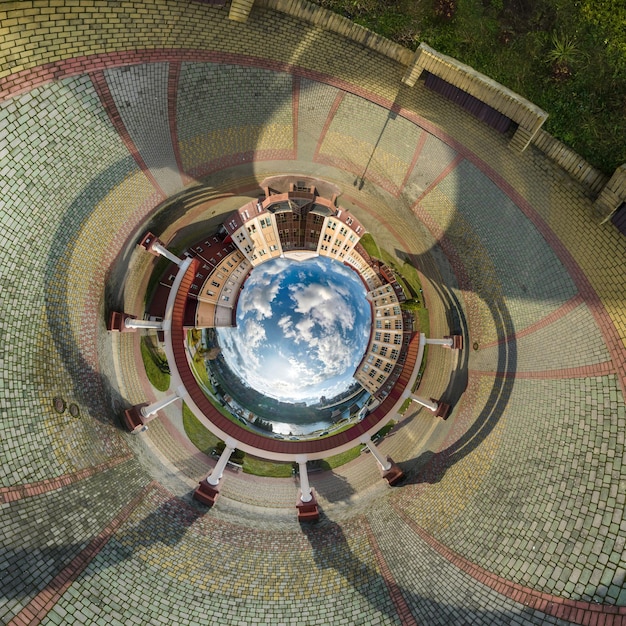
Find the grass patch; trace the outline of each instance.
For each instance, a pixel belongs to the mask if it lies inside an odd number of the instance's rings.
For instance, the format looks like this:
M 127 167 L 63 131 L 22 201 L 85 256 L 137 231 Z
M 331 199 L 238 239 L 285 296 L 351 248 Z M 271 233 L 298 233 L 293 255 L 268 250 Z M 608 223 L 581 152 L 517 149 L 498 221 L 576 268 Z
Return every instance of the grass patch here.
M 266 460 L 250 455 L 245 455 L 243 462 L 243 472 L 250 474 L 260 476 L 283 478 L 291 477 L 293 475 L 291 463 L 280 463 Z
M 360 456 L 363 445 L 360 444 L 342 453 L 329 457 L 317 462 L 316 466 L 324 470 L 331 470 L 347 463 Z M 387 424 L 380 429 L 374 436 L 373 439 L 379 439 L 385 436 L 396 424 L 395 420 L 390 420 Z
M 151 337 L 142 335 L 140 345 L 142 358 L 147 377 L 151 384 L 159 391 L 165 391 L 169 389 L 170 383 L 170 374 L 164 369 L 167 365 L 167 361 L 164 354 L 157 348 L 153 345 Z
M 318 462 L 317 466 L 324 470 L 331 470 L 351 461 L 359 457 L 361 448 L 360 444 L 355 447 L 348 450 L 342 453 L 329 457 Z
M 183 401 L 183 408 L 182 415 L 185 432 L 190 440 L 199 450 L 208 455 L 210 455 L 212 451 L 218 444 L 219 438 L 212 434 L 195 416 L 189 407 Z
M 550 113 L 544 128 L 577 152 L 593 165 L 609 175 L 626 160 L 626 142 L 615 140 L 626 135 L 626 4 L 618 1 L 578 0 L 534 0 L 530 3 L 514 0 L 386 0 L 312 0 L 318 4 L 338 13 L 410 49 L 414 49 L 423 41 L 437 50 L 471 66 L 528 99 Z
M 411 406 L 412 402 L 411 398 L 406 398 L 403 402 L 398 411 L 399 415 L 404 415 L 404 414 L 410 406 Z
M 380 251 L 371 234 L 366 232 L 361 238 L 359 242 L 370 256 L 376 258 L 380 258 Z
M 183 402 L 183 425 L 186 433 L 192 443 L 203 453 L 210 455 L 220 443 L 219 438 L 212 434 L 195 416 L 187 405 Z M 244 473 L 260 476 L 282 478 L 287 478 L 293 475 L 291 463 L 283 463 L 265 460 L 252 455 L 245 454 L 242 465 Z M 318 462 L 316 466 L 324 470 L 330 470 L 340 466 L 360 456 L 361 444 L 345 452 L 329 457 Z M 376 433 L 381 437 L 388 433 L 396 423 L 392 420 Z
M 185 403 L 183 403 L 183 425 L 186 433 L 191 442 L 203 453 L 210 455 L 220 442 L 220 439 L 212 433 L 197 419 L 193 413 Z M 250 474 L 269 477 L 288 477 L 292 475 L 292 467 L 290 463 L 279 463 L 265 460 L 246 454 L 243 460 L 243 471 Z
M 420 308 L 413 311 L 414 314 L 417 319 L 418 331 L 425 334 L 428 337 L 430 333 L 430 326 L 428 309 L 424 308 Z

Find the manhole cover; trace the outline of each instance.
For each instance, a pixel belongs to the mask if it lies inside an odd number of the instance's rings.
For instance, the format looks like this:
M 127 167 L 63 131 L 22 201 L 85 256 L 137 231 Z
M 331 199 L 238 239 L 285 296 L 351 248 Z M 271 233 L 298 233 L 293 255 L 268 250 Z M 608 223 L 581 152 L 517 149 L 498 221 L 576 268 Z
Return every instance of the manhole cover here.
M 65 411 L 66 405 L 65 401 L 60 397 L 56 397 L 54 398 L 53 399 L 53 406 L 55 411 L 61 414 Z
M 474 350 L 478 350 L 479 348 L 479 344 L 476 342 L 473 343 L 473 348 Z
M 73 403 L 69 405 L 69 413 L 74 417 L 78 417 L 80 414 L 80 410 L 77 404 Z

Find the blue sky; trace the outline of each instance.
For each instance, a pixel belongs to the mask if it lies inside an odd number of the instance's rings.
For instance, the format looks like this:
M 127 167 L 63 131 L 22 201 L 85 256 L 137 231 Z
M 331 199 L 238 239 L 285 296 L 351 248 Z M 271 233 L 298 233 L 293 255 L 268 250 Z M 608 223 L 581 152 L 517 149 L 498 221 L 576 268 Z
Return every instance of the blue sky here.
M 238 303 L 236 328 L 217 330 L 224 357 L 233 372 L 259 392 L 282 401 L 314 403 L 323 395 L 330 398 L 345 390 L 353 381 L 353 374 L 367 347 L 371 323 L 371 315 L 365 289 L 355 272 L 330 259 L 319 257 L 306 261 L 279 259 L 267 262 L 255 268 L 246 282 Z

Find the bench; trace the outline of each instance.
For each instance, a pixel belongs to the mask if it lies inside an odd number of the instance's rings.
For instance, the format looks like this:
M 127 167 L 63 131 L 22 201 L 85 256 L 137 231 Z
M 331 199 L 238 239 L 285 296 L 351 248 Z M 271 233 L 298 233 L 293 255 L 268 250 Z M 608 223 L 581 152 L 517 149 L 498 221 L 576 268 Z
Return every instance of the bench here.
M 438 52 L 426 44 L 421 42 L 412 61 L 401 81 L 410 87 L 414 86 L 424 71 L 438 78 L 486 105 L 516 123 L 518 127 L 510 143 L 511 147 L 521 152 L 529 145 L 538 132 L 548 116 L 547 112 L 511 90 L 453 58 Z

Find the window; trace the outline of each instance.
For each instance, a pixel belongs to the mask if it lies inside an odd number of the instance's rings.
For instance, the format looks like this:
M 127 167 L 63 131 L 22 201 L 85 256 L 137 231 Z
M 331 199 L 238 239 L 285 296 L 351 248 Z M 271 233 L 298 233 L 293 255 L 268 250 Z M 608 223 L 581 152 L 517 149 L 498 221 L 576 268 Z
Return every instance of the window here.
M 381 339 L 381 332 L 376 332 L 375 335 L 375 339 L 376 341 L 380 341 Z
M 401 319 L 397 319 L 396 321 L 395 319 L 395 329 L 398 330 L 402 330 L 403 328 L 403 324 Z
M 229 301 L 230 297 L 229 299 L 229 296 L 224 296 L 226 295 L 222 296 L 222 300 L 225 301 Z
M 219 287 L 220 285 L 220 283 L 214 280 L 211 283 L 211 285 L 215 287 Z
M 270 248 L 270 252 L 275 251 L 277 250 L 277 246 L 273 244 L 271 246 L 270 244 L 269 250 Z
M 380 355 L 383 357 L 386 357 L 388 351 L 388 347 L 384 346 L 383 346 L 380 351 Z
M 380 374 L 377 379 L 377 383 L 382 383 L 384 381 L 385 377 L 383 374 Z
M 399 345 L 401 345 L 402 341 L 402 335 L 398 334 L 397 333 L 394 337 L 394 344 Z
M 396 349 L 392 349 L 390 356 L 391 359 L 395 361 L 397 359 L 399 355 L 399 351 Z
M 392 368 L 393 368 L 393 364 L 388 362 L 388 363 L 385 364 L 384 371 L 387 373 L 391 372 Z
M 374 378 L 374 377 L 376 374 L 376 370 L 372 369 L 369 372 L 369 377 Z
M 378 344 L 373 344 L 371 350 L 372 353 L 377 353 L 379 348 Z M 382 355 L 382 351 L 381 349 L 381 353 Z
M 341 235 L 345 236 L 347 233 L 347 229 L 343 226 L 342 226 L 339 231 Z
M 391 341 L 391 337 L 390 333 L 384 333 L 384 341 L 385 343 L 389 343 Z
M 377 318 L 376 323 L 376 328 L 378 329 L 382 328 L 382 320 L 378 320 Z
M 206 292 L 208 296 L 213 296 L 215 295 L 214 291 L 209 290 Z

